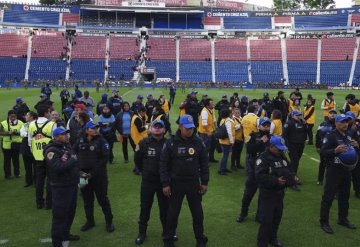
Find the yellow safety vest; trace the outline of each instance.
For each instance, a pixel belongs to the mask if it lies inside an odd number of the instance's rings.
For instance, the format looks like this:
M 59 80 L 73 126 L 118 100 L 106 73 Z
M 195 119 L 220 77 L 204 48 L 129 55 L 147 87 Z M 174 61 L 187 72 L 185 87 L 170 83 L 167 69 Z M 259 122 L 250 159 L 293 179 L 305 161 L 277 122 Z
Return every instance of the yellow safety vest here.
M 138 117 L 140 120 L 140 117 L 139 116 L 135 114 L 132 119 L 131 122 L 131 126 L 130 135 L 135 145 L 138 145 L 140 141 L 148 136 L 147 131 L 148 130 L 145 130 L 140 133 L 135 125 L 135 121 Z M 144 123 L 142 120 L 143 126 L 145 128 Z
M 266 115 L 266 113 L 264 109 L 261 109 L 261 112 L 257 112 L 257 115 L 261 118 L 265 117 Z
M 329 103 L 328 99 L 325 99 L 324 101 L 324 105 L 328 107 L 328 109 L 324 109 L 323 112 L 323 116 L 326 116 L 327 117 L 329 113 L 330 110 L 334 109 L 335 106 L 334 101 L 335 100 L 331 100 Z
M 282 121 L 279 119 L 275 119 L 271 121 L 274 123 L 275 127 L 273 132 L 273 136 L 282 136 Z
M 207 124 L 207 129 L 203 126 L 202 121 L 202 117 L 200 113 L 199 119 L 199 123 L 198 132 L 204 134 L 208 133 L 212 133 L 215 129 L 214 119 L 213 112 L 205 107 L 202 109 L 202 113 L 203 111 L 207 111 L 208 115 Z
M 307 124 L 314 124 L 315 122 L 316 113 L 315 110 L 314 111 L 312 114 L 306 121 Z M 305 106 L 304 111 L 304 118 L 306 118 L 312 109 L 314 109 L 314 106 L 310 106 L 310 107 Z
M 181 109 L 179 107 L 179 115 L 180 117 L 186 114 L 186 112 L 185 107 Z
M 237 130 L 235 129 L 235 139 L 237 141 L 243 141 L 243 129 L 241 128 Z M 241 121 L 235 118 L 233 118 L 235 128 L 236 128 L 236 126 L 241 125 Z
M 166 114 L 168 114 L 170 111 L 169 107 L 169 103 L 165 98 L 165 100 L 162 106 L 161 106 L 165 113 Z
M 224 124 L 229 121 L 231 122 L 231 129 L 233 137 L 235 138 L 235 127 L 234 122 L 229 118 L 225 118 L 227 119 L 222 119 L 220 122 L 220 127 L 223 123 Z M 229 145 L 231 144 L 229 138 L 224 138 L 226 139 L 219 139 L 219 142 L 220 144 Z
M 8 150 L 12 149 L 11 148 L 11 143 L 21 143 L 22 141 L 22 137 L 19 135 L 14 135 L 10 136 L 4 136 L 2 139 L 2 148 Z M 9 125 L 7 120 L 5 120 L 1 122 L 1 124 L 3 127 L 4 131 L 11 131 L 15 133 L 20 134 L 20 130 L 23 124 L 23 122 L 19 120 L 17 120 L 17 124 L 15 125 Z
M 353 105 L 349 104 L 350 111 L 354 113 L 355 114 L 355 118 L 357 118 L 359 115 L 360 108 L 359 104 L 357 104 Z
M 243 128 L 243 133 L 245 142 L 249 141 L 250 134 L 253 132 L 258 132 L 257 125 L 257 120 L 260 118 L 254 114 L 248 114 L 244 116 L 241 122 L 241 124 Z
M 289 98 L 288 101 L 288 111 L 290 112 L 293 106 L 294 102 L 294 101 Z
M 34 157 L 36 161 L 42 161 L 44 160 L 43 151 L 44 147 L 49 143 L 52 137 L 52 133 L 53 127 L 55 123 L 51 121 L 47 121 L 36 126 L 37 123 L 38 122 L 34 121 L 30 123 L 29 128 L 29 133 L 32 137 L 31 144 L 31 150 Z M 43 133 L 36 133 L 39 131 Z M 41 127 L 43 129 L 40 131 Z

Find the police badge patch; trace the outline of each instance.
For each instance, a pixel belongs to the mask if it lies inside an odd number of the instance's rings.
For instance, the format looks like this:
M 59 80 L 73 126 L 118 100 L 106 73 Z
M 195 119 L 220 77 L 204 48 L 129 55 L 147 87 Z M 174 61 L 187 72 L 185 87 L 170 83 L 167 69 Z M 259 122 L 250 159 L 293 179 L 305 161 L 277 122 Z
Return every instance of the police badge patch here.
M 90 150 L 93 151 L 94 151 L 95 147 L 94 146 L 90 146 Z
M 47 157 L 49 160 L 53 160 L 52 159 L 54 155 L 54 153 L 53 152 L 49 152 L 47 155 Z
M 257 159 L 256 162 L 256 164 L 257 166 L 261 164 L 262 162 L 262 160 L 261 159 Z
M 188 152 L 190 155 L 194 155 L 195 151 L 194 148 L 190 148 L 189 147 Z

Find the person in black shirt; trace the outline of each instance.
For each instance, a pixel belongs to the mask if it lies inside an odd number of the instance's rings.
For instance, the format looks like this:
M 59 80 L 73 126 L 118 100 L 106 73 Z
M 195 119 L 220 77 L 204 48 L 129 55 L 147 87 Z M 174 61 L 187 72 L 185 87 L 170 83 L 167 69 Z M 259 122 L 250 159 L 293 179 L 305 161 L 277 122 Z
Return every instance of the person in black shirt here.
M 217 121 L 218 127 L 221 120 L 220 113 L 224 110 L 229 110 L 230 104 L 230 103 L 227 98 L 227 95 L 223 95 L 221 100 L 220 101 L 216 103 L 215 107 L 216 108 L 214 109 L 218 111 L 218 123 Z
M 24 101 L 21 97 L 17 97 L 16 100 L 16 104 L 13 108 L 14 111 L 18 119 L 25 123 L 26 121 L 25 116 L 30 110 L 26 103 Z
M 110 147 L 106 140 L 99 134 L 99 126 L 93 122 L 90 121 L 86 123 L 84 133 L 78 138 L 73 148 L 78 157 L 80 172 L 80 176 L 87 180 L 88 184 L 81 188 L 81 192 L 83 197 L 86 219 L 86 223 L 81 227 L 81 231 L 87 231 L 95 226 L 94 213 L 94 198 L 96 195 L 97 200 L 101 207 L 105 217 L 106 225 L 106 230 L 109 232 L 113 232 L 115 228 L 113 224 L 113 216 L 109 200 L 107 195 L 108 189 L 108 178 L 106 166 L 109 159 L 109 155 Z
M 326 167 L 325 157 L 320 152 L 323 140 L 323 139 L 326 135 L 328 133 L 335 129 L 335 120 L 337 112 L 334 110 L 330 110 L 328 116 L 327 120 L 326 120 L 320 124 L 316 133 L 315 142 L 316 149 L 320 156 L 320 160 L 318 174 L 317 185 L 322 185 L 323 183 L 324 176 Z
M 272 100 L 272 109 L 275 109 L 280 111 L 282 115 L 282 123 L 285 124 L 287 119 L 288 113 L 288 103 L 284 96 L 284 92 L 283 91 L 279 91 L 277 96 Z
M 192 116 L 194 121 L 195 126 L 198 127 L 198 124 L 199 114 L 201 111 L 200 105 L 197 98 L 196 99 L 197 91 L 192 91 L 189 98 L 187 100 L 186 98 L 185 107 L 185 113 Z
M 257 241 L 258 243 L 258 247 L 267 247 L 269 244 L 273 246 L 280 247 L 282 246 L 277 237 L 277 232 L 281 221 L 283 210 L 283 201 L 285 193 L 285 187 L 289 186 L 290 187 L 296 184 L 296 178 L 293 173 L 292 174 L 288 168 L 288 162 L 283 152 L 287 149 L 285 142 L 280 136 L 273 136 L 270 140 L 270 146 L 256 159 L 255 176 L 259 186 L 260 194 L 259 192 L 260 206 L 259 213 L 261 216 L 261 223 L 259 228 Z
M 305 121 L 302 117 L 301 111 L 294 110 L 291 115 L 292 119 L 287 122 L 284 126 L 283 136 L 286 142 L 286 144 L 289 150 L 289 157 L 291 162 L 290 166 L 290 170 L 296 175 L 298 170 L 299 163 L 302 156 L 305 145 L 305 143 L 307 136 L 307 129 Z M 296 185 L 291 188 L 299 192 L 300 188 Z M 301 185 L 300 181 L 298 181 L 298 185 Z
M 134 159 L 135 159 L 140 171 L 142 171 L 142 178 L 140 196 L 140 214 L 138 224 L 139 222 L 139 233 L 135 241 L 136 244 L 140 245 L 145 241 L 147 229 L 147 224 L 150 218 L 150 214 L 153 202 L 154 194 L 156 194 L 158 202 L 159 208 L 160 219 L 162 226 L 163 234 L 165 231 L 167 204 L 167 199 L 162 192 L 162 187 L 160 181 L 159 168 L 159 164 L 161 151 L 166 140 L 164 137 L 165 131 L 165 126 L 163 120 L 156 120 L 152 122 L 150 129 L 151 135 L 140 142 L 136 150 Z
M 51 230 L 52 244 L 53 247 L 62 247 L 62 241 L 76 241 L 80 239 L 80 237 L 76 235 L 72 235 L 70 232 L 71 225 L 75 216 L 77 199 L 77 193 L 79 178 L 79 169 L 76 155 L 72 154 L 71 147 L 69 143 L 69 131 L 62 127 L 58 127 L 53 132 L 53 139 L 44 147 L 44 155 L 46 164 L 49 174 L 50 183 L 52 191 L 52 226 Z
M 204 143 L 194 132 L 195 125 L 192 116 L 185 114 L 179 118 L 179 129 L 174 137 L 166 141 L 160 157 L 160 180 L 162 184 L 164 195 L 169 198 L 169 207 L 167 212 L 166 225 L 164 237 L 164 247 L 174 247 L 174 238 L 183 199 L 186 196 L 192 214 L 193 222 L 193 228 L 198 247 L 206 247 L 207 238 L 204 234 L 203 220 L 202 197 L 206 192 L 209 179 L 208 154 Z
M 323 231 L 329 234 L 334 234 L 333 230 L 329 224 L 329 217 L 330 209 L 336 193 L 338 193 L 338 224 L 350 229 L 356 229 L 356 226 L 349 222 L 348 218 L 349 200 L 351 181 L 351 171 L 355 168 L 358 158 L 359 145 L 357 141 L 351 138 L 347 133 L 349 120 L 347 116 L 343 114 L 341 114 L 336 117 L 335 121 L 336 129 L 327 134 L 322 141 L 321 154 L 325 157 L 326 167 L 326 181 L 324 187 L 324 191 L 321 202 L 320 215 L 320 226 Z

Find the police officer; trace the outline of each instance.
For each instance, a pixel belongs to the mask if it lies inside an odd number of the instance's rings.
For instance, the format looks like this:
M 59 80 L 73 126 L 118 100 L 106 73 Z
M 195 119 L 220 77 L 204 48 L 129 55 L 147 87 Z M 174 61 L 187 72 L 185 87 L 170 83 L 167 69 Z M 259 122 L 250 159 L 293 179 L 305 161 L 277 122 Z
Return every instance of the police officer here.
M 255 176 L 260 190 L 259 197 L 261 203 L 260 206 L 259 212 L 261 216 L 261 222 L 258 234 L 258 247 L 267 247 L 269 244 L 273 246 L 280 247 L 282 246 L 277 237 L 278 228 L 281 221 L 283 209 L 283 201 L 285 193 L 284 192 L 286 186 L 293 186 L 295 183 L 295 177 L 288 168 L 288 162 L 283 152 L 283 151 L 287 150 L 284 139 L 279 136 L 273 136 L 270 140 L 270 146 L 259 157 L 256 161 Z
M 77 197 L 77 187 L 79 180 L 79 171 L 78 167 L 77 156 L 71 153 L 71 147 L 69 143 L 69 131 L 62 127 L 58 127 L 53 132 L 53 139 L 44 147 L 44 155 L 46 164 L 49 174 L 50 183 L 52 192 L 52 226 L 51 230 L 52 244 L 53 247 L 62 247 L 62 241 L 76 241 L 80 239 L 79 236 L 70 234 L 70 229 L 75 216 Z
M 270 138 L 270 120 L 267 118 L 261 118 L 259 121 L 258 132 L 253 132 L 250 134 L 250 138 L 246 145 L 247 155 L 247 163 L 246 167 L 247 179 L 245 184 L 245 188 L 242 200 L 242 205 L 240 215 L 235 220 L 240 223 L 244 221 L 248 214 L 248 210 L 252 199 L 256 192 L 258 187 L 255 177 L 255 164 L 256 158 L 259 154 L 263 152 L 268 145 Z M 256 219 L 258 222 L 259 216 L 257 211 Z
M 49 143 L 52 137 L 53 130 L 57 127 L 56 123 L 49 120 L 50 114 L 49 110 L 49 106 L 45 105 L 40 105 L 37 109 L 38 119 L 34 121 L 29 124 L 28 137 L 28 142 L 31 147 L 31 151 L 34 157 L 36 164 L 36 198 L 37 208 L 40 209 L 44 207 L 44 199 L 43 197 L 45 182 L 46 181 L 46 198 L 45 208 L 50 210 L 52 201 L 51 196 L 51 191 L 49 181 L 48 179 L 46 180 L 47 174 L 46 166 L 44 162 L 43 149 L 45 145 Z
M 284 129 L 283 136 L 286 142 L 287 146 L 289 150 L 290 166 L 291 171 L 296 175 L 301 157 L 305 146 L 305 142 L 307 138 L 307 129 L 305 121 L 302 117 L 301 111 L 294 110 L 291 114 L 292 118 L 284 125 Z M 298 191 L 300 190 L 296 184 L 292 188 L 293 190 Z M 299 184 L 300 186 L 300 181 Z
M 122 105 L 123 101 L 122 98 L 118 95 L 119 91 L 116 89 L 115 88 L 112 92 L 112 97 L 109 98 L 107 103 L 109 106 L 112 114 L 115 116 L 122 110 Z
M 186 98 L 185 109 L 185 113 L 192 116 L 196 127 L 198 126 L 198 119 L 200 111 L 201 111 L 200 104 L 197 98 L 196 99 L 197 93 L 197 91 L 192 91 L 189 98 L 187 100 Z
M 106 141 L 99 133 L 99 126 L 90 120 L 85 126 L 85 131 L 78 139 L 78 140 L 74 146 L 74 150 L 78 157 L 80 169 L 80 175 L 88 180 L 88 184 L 81 189 L 83 197 L 85 213 L 87 221 L 81 228 L 81 231 L 87 231 L 95 226 L 94 215 L 94 193 L 97 199 L 97 200 L 100 205 L 105 216 L 106 226 L 106 230 L 109 232 L 113 232 L 115 228 L 112 221 L 113 217 L 109 200 L 107 195 L 108 187 L 108 178 L 106 166 L 109 158 L 109 152 L 110 148 L 108 143 Z
M 334 110 L 330 110 L 328 116 L 327 120 L 326 120 L 320 124 L 316 133 L 316 138 L 315 145 L 318 152 L 320 156 L 320 160 L 318 174 L 317 185 L 322 185 L 323 183 L 324 176 L 326 167 L 325 158 L 320 152 L 323 140 L 327 133 L 328 133 L 335 129 L 335 120 L 337 112 Z
M 145 241 L 147 228 L 147 223 L 150 217 L 150 214 L 153 202 L 154 195 L 156 192 L 159 207 L 160 219 L 163 228 L 163 232 L 165 231 L 167 204 L 167 200 L 162 191 L 162 187 L 160 181 L 159 168 L 160 154 L 166 139 L 164 138 L 165 130 L 165 123 L 161 120 L 154 120 L 150 128 L 151 136 L 148 137 L 140 141 L 135 153 L 135 158 L 136 162 L 139 166 L 139 168 L 142 172 L 142 178 L 140 196 L 141 203 L 140 204 L 139 229 L 139 234 L 135 241 L 136 244 L 140 245 Z
M 329 234 L 333 234 L 333 230 L 329 224 L 329 212 L 336 193 L 338 193 L 338 224 L 350 229 L 356 229 L 356 226 L 349 222 L 348 217 L 349 199 L 351 183 L 351 170 L 354 169 L 358 160 L 358 156 L 354 148 L 358 150 L 360 145 L 347 134 L 348 124 L 349 119 L 346 115 L 341 114 L 337 116 L 335 121 L 336 129 L 327 134 L 323 140 L 323 143 L 321 149 L 321 153 L 326 159 L 326 180 L 324 188 L 324 193 L 322 197 L 320 213 L 320 224 L 323 231 Z
M 160 178 L 163 188 L 164 195 L 169 198 L 169 207 L 167 212 L 166 227 L 164 237 L 164 247 L 170 247 L 174 246 L 174 237 L 183 199 L 185 195 L 189 205 L 193 220 L 193 228 L 198 247 L 202 247 L 206 246 L 207 238 L 204 234 L 203 223 L 202 195 L 206 193 L 209 179 L 209 172 L 207 152 L 204 144 L 200 138 L 194 132 L 195 125 L 192 116 L 185 114 L 179 118 L 179 128 L 174 137 L 166 141 L 160 157 Z

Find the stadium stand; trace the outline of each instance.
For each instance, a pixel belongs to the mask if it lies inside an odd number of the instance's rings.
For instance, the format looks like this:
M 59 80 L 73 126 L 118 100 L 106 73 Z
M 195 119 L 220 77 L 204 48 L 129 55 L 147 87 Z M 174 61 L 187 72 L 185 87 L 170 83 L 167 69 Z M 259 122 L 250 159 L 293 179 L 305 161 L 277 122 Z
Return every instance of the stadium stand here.
M 180 80 L 185 81 L 191 81 L 198 82 L 211 81 L 211 62 L 209 61 L 180 61 Z
M 203 61 L 211 57 L 210 44 L 210 42 L 206 39 L 180 39 L 180 60 L 199 60 Z
M 130 59 L 128 58 L 134 59 L 134 56 L 138 54 L 139 52 L 139 47 L 137 46 L 136 37 L 122 37 L 110 36 L 110 50 L 109 48 L 111 60 L 112 59 L 119 60 L 123 60 Z
M 355 43 L 355 38 L 345 38 L 329 39 L 323 38 L 322 41 L 322 61 L 331 61 L 338 60 L 336 61 L 352 60 L 354 51 Z
M 321 83 L 332 86 L 336 86 L 340 83 L 348 82 L 352 61 L 329 61 L 323 62 L 325 61 L 321 62 Z
M 3 34 L 0 34 L 0 57 L 21 57 L 27 54 L 28 40 L 28 36 L 15 33 L 7 33 Z
M 24 79 L 24 76 L 26 64 L 26 59 L 24 58 L 0 58 L 0 82 L 4 83 L 5 81 L 10 80 L 14 80 L 18 82 L 19 82 Z
M 347 25 L 348 19 L 348 15 L 344 14 L 343 15 L 323 16 L 295 16 L 295 28 L 302 28 L 321 27 L 346 27 Z
M 60 59 L 50 59 L 32 58 L 31 60 L 29 74 L 29 79 L 32 80 L 63 80 L 65 79 L 66 63 L 66 62 Z M 24 70 L 25 72 L 25 67 Z
M 270 29 L 272 28 L 271 17 L 241 17 L 237 18 L 229 17 L 224 17 L 224 28 L 227 29 Z
M 175 60 L 176 58 L 176 47 L 175 40 L 172 38 L 154 38 L 150 37 L 147 44 L 150 47 L 147 53 L 147 57 L 151 58 L 151 60 Z
M 251 64 L 251 71 L 253 78 L 253 82 L 257 83 L 272 82 L 279 82 L 283 77 L 283 69 L 282 62 L 278 61 L 252 61 Z
M 104 78 L 104 68 L 105 64 L 104 60 L 83 60 L 73 59 L 71 65 L 71 79 L 74 80 L 85 80 L 89 82 L 95 80 L 103 80 Z
M 250 45 L 251 43 L 251 60 L 254 61 L 277 61 L 282 60 L 281 51 L 280 40 L 251 40 Z
M 33 35 L 32 44 L 32 57 L 37 58 L 62 58 L 66 52 L 67 41 L 63 34 L 64 33 L 58 32 L 46 32 L 45 34 Z
M 105 41 L 106 43 L 105 35 L 100 35 L 102 36 L 77 36 L 73 45 L 72 54 L 72 58 L 77 59 L 104 59 L 105 57 Z
M 238 82 L 242 81 L 243 82 L 248 81 L 248 63 L 243 61 L 216 61 L 216 81 L 219 82 Z
M 303 39 L 288 39 L 287 41 L 286 39 L 287 51 L 287 57 L 288 61 L 316 61 L 317 59 L 318 40 L 316 39 L 307 39 L 309 40 Z
M 215 49 L 216 59 L 220 61 L 247 61 L 247 53 L 246 40 L 244 39 L 217 39 L 215 45 Z

